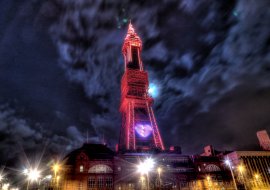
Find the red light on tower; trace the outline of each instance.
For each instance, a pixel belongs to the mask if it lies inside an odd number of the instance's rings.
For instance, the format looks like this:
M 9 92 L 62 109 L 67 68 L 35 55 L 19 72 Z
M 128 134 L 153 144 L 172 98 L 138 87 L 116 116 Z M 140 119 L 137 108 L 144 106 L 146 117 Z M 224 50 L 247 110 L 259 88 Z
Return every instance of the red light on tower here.
M 140 38 L 135 31 L 131 23 L 129 23 L 128 31 L 123 44 L 122 51 L 124 57 L 125 67 L 125 71 L 121 83 L 121 100 L 120 111 L 122 115 L 122 124 L 120 136 L 119 149 L 121 151 L 133 151 L 146 150 L 157 149 L 164 150 L 164 146 L 160 135 L 152 107 L 153 99 L 149 96 L 148 92 L 149 86 L 148 76 L 147 72 L 143 70 L 143 64 L 141 59 L 142 43 Z

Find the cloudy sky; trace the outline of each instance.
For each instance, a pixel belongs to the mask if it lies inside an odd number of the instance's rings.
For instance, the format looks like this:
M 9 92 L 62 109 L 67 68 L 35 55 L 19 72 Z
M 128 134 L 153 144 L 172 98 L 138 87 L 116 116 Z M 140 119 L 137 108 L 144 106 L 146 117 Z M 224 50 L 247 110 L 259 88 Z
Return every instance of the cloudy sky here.
M 0 5 L 0 164 L 11 164 L 24 150 L 28 154 L 44 151 L 49 155 L 64 154 L 86 142 L 87 133 L 89 142 L 105 142 L 113 148 L 117 142 L 121 123 L 119 112 L 120 92 L 120 80 L 123 73 L 123 61 L 121 49 L 129 18 L 143 41 L 143 62 L 150 76 L 150 82 L 158 87 L 158 95 L 155 99 L 154 109 L 161 133 L 166 146 L 179 145 L 185 154 L 200 153 L 205 145 L 211 144 L 219 150 L 245 150 L 259 148 L 255 132 L 264 128 L 270 132 L 270 0 L 223 0 L 219 1 L 201 0 L 176 0 L 150 1 L 128 0 L 122 1 L 110 0 L 104 1 L 74 0 L 1 0 Z

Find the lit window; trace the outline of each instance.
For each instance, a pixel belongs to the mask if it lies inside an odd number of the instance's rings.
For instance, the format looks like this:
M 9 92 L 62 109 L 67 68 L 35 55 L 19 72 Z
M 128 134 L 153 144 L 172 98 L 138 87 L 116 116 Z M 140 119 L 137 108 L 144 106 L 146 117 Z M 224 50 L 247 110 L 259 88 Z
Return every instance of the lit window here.
M 81 181 L 79 184 L 79 190 L 83 190 L 83 183 Z
M 80 172 L 83 172 L 84 169 L 83 165 L 80 165 Z
M 96 164 L 98 165 L 95 165 L 89 169 L 88 173 L 113 173 L 113 171 L 109 166 L 101 164 Z
M 221 171 L 221 170 L 218 166 L 213 164 L 210 164 L 205 167 L 205 171 L 210 172 L 212 172 Z
M 113 181 L 112 177 L 107 177 L 105 182 L 105 186 L 108 188 L 112 188 L 113 186 Z
M 88 181 L 88 189 L 90 190 L 95 189 L 96 185 L 95 182 L 96 184 L 95 177 L 90 177 Z
M 102 177 L 98 177 L 98 179 L 97 184 L 98 188 L 103 188 L 104 186 L 104 178 Z

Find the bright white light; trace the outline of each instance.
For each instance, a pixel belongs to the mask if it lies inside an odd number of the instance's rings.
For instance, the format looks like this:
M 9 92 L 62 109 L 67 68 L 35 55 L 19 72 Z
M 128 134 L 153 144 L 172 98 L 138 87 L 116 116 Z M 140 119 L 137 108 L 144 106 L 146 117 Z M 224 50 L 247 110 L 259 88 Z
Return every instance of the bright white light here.
M 52 179 L 52 175 L 48 175 L 44 177 L 46 178 L 44 179 Z
M 225 164 L 229 166 L 231 165 L 231 164 L 230 160 L 226 159 L 228 160 L 225 160 Z
M 10 185 L 9 183 L 5 183 L 4 185 L 3 183 L 2 189 L 4 190 L 8 190 L 8 189 Z
M 150 83 L 148 91 L 149 94 L 154 98 L 158 97 L 159 93 L 159 88 L 156 84 L 152 83 Z
M 37 181 L 40 177 L 40 171 L 39 171 L 36 169 L 30 169 L 27 175 L 28 176 L 28 180 L 32 182 L 33 181 Z
M 155 164 L 153 159 L 149 158 L 145 161 L 146 165 L 148 165 L 148 167 L 151 171 L 154 167 L 154 163 Z
M 154 168 L 154 164 L 155 164 L 154 160 L 150 158 L 146 159 L 143 163 L 142 161 L 137 167 L 137 171 L 143 175 L 143 174 L 147 174 Z
M 29 169 L 24 169 L 23 172 L 24 175 L 27 175 L 29 171 L 27 170 Z

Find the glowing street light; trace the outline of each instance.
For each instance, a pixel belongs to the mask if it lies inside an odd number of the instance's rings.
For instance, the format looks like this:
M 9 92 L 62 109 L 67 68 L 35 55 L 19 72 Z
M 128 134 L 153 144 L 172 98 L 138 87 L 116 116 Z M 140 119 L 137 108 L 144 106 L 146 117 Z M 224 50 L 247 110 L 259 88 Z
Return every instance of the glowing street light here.
M 157 169 L 159 180 L 159 187 L 161 187 L 161 174 L 162 170 L 159 166 Z
M 260 177 L 259 174 L 255 174 L 254 176 L 256 180 L 259 180 Z
M 244 175 L 245 171 L 245 168 L 242 164 L 237 167 L 237 168 L 240 174 L 243 184 L 245 189 L 248 189 L 246 187 Z
M 261 183 L 260 178 L 261 178 L 259 174 L 257 173 L 254 174 L 255 181 L 255 185 L 259 187 L 261 185 L 260 181 Z
M 29 169 L 24 169 L 22 173 L 25 175 L 27 175 L 29 171 L 27 170 Z
M 137 170 L 142 176 L 146 174 L 147 178 L 147 189 L 149 189 L 149 172 L 153 170 L 155 163 L 153 159 L 152 158 L 148 158 L 143 162 L 139 163 L 138 167 L 137 165 Z
M 41 176 L 41 171 L 40 171 L 36 168 L 32 168 L 28 169 L 24 169 L 22 173 L 27 177 L 27 190 L 28 190 L 29 186 L 29 183 L 36 182 L 38 181 Z
M 35 168 L 36 169 L 30 169 L 27 175 L 28 180 L 31 182 L 38 181 L 38 180 L 40 177 L 40 171 Z
M 15 187 L 14 187 L 9 190 L 19 190 L 19 188 Z
M 233 180 L 234 186 L 235 186 L 235 190 L 238 190 L 237 187 L 234 175 L 232 169 L 231 162 L 228 158 L 225 160 L 225 164 L 229 167 Z
M 8 190 L 10 185 L 9 183 L 5 183 L 4 185 L 3 183 L 2 190 Z
M 54 173 L 54 182 L 56 186 L 57 190 L 58 189 L 60 177 L 58 174 L 61 169 L 62 169 L 60 164 L 57 162 L 53 164 L 52 169 Z
M 60 165 L 57 163 L 55 163 L 52 167 L 53 170 L 56 175 L 60 169 Z
M 144 176 L 140 176 L 141 185 L 141 189 L 144 189 L 144 185 L 145 177 Z
M 137 171 L 142 174 L 142 175 L 147 174 L 154 168 L 154 164 L 155 164 L 153 159 L 149 158 L 147 159 L 143 162 L 139 163 L 139 165 L 137 167 Z
M 245 169 L 243 165 L 239 165 L 238 168 L 238 170 L 242 175 Z

